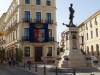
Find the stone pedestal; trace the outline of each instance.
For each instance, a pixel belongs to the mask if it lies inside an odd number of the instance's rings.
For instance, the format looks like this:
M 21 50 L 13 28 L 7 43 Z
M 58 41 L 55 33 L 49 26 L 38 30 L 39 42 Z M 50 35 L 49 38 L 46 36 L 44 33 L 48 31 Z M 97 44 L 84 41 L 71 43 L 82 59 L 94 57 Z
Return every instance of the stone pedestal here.
M 60 58 L 63 58 L 67 56 L 69 60 L 66 61 L 65 59 L 61 59 L 59 62 L 59 65 L 57 66 L 62 67 L 66 67 L 64 68 L 69 67 L 73 67 L 71 68 L 76 67 L 86 67 L 87 66 L 85 57 L 80 50 L 79 43 L 78 29 L 77 27 L 69 27 L 66 31 L 66 36 L 65 40 L 66 38 L 65 43 L 65 48 L 66 46 L 65 50 L 66 48 L 64 55 Z
M 81 51 L 76 49 L 77 50 L 71 50 L 69 51 L 69 55 L 68 56 L 70 61 L 69 62 L 69 67 L 86 67 L 87 66 L 85 57 L 83 56 L 85 55 L 82 55 Z

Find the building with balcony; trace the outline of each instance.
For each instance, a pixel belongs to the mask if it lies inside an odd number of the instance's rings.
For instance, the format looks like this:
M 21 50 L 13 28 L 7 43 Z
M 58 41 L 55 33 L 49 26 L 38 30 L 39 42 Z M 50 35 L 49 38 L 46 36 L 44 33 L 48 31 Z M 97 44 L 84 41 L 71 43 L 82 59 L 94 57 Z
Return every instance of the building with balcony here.
M 100 10 L 98 11 L 83 22 L 78 26 L 79 30 L 80 42 L 80 49 L 85 52 L 89 55 L 94 55 L 92 56 L 100 57 L 100 32 L 99 34 L 100 30 Z
M 15 57 L 17 49 L 19 49 L 23 51 L 24 60 L 27 61 L 38 62 L 42 62 L 42 59 L 40 58 L 45 58 L 45 56 L 48 60 L 50 57 L 50 60 L 54 59 L 57 55 L 57 49 L 56 32 L 56 25 L 57 27 L 56 18 L 56 0 L 13 0 L 6 13 L 3 14 L 0 19 L 0 47 L 1 51 L 3 48 L 5 51 L 5 58 L 14 57 Z
M 78 34 L 79 38 L 78 36 L 79 42 L 79 44 L 81 52 L 83 52 L 83 54 L 88 55 L 95 56 L 99 58 L 100 61 L 100 32 L 99 34 L 100 30 L 100 10 L 98 11 L 91 16 L 83 22 L 78 26 Z M 69 37 L 66 33 L 66 31 L 63 31 L 61 37 L 61 41 L 60 46 L 63 46 L 65 50 L 67 50 L 69 46 L 68 42 L 67 41 Z

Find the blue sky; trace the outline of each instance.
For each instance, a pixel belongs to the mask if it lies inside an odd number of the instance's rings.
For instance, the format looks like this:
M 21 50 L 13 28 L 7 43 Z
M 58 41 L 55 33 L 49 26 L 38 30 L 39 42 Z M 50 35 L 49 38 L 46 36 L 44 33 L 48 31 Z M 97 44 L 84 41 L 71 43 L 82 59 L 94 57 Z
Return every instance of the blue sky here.
M 75 15 L 74 20 L 74 24 L 77 24 L 78 25 L 84 21 L 89 17 L 99 10 L 100 10 L 100 0 L 56 0 L 57 2 L 56 6 L 57 8 L 57 36 L 60 37 L 60 32 L 64 31 L 66 28 L 66 26 L 63 26 L 62 23 L 64 23 L 68 24 L 69 22 L 69 9 L 70 3 L 73 3 L 73 7 L 75 11 L 74 17 Z M 60 38 L 56 39 L 59 40 L 60 40 Z
M 60 32 L 64 31 L 66 28 L 66 26 L 63 26 L 62 23 L 67 23 L 68 25 L 69 22 L 69 18 L 68 20 L 69 16 L 69 9 L 68 9 L 70 5 L 70 3 L 73 3 L 73 7 L 75 11 L 74 17 L 75 15 L 74 20 L 74 24 L 80 25 L 79 24 L 81 23 L 96 12 L 96 11 L 100 10 L 100 0 L 56 0 L 56 5 L 57 9 L 56 14 L 57 12 L 56 16 L 57 22 L 57 37 L 59 33 L 60 35 Z M 1 17 L 2 13 L 6 12 L 12 0 L 0 0 L 0 15 Z

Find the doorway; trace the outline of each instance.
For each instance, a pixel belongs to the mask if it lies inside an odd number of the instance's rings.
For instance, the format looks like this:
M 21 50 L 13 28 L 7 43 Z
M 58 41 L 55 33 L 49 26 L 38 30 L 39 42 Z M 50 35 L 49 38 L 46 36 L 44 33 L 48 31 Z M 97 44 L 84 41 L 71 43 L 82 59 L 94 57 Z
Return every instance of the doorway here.
M 4 50 L 0 50 L 0 62 L 3 63 L 3 61 L 5 58 L 5 51 Z
M 35 62 L 41 62 L 42 52 L 42 47 L 35 47 Z

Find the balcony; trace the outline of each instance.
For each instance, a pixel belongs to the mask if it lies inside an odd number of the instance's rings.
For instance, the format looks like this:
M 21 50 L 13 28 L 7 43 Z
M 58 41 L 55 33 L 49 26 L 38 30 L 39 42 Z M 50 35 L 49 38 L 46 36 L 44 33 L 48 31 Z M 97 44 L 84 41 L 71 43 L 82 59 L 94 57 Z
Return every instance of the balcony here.
M 17 29 L 18 27 L 18 26 L 17 22 L 13 22 L 15 23 L 12 23 L 10 27 L 8 27 L 7 31 L 6 29 L 7 33 L 7 34 Z
M 52 24 L 53 24 L 53 20 L 45 20 L 45 23 Z
M 22 41 L 29 41 L 29 36 L 22 36 Z
M 34 19 L 34 22 L 37 23 L 43 23 L 43 19 Z
M 49 37 L 49 41 L 55 41 L 54 38 L 55 37 Z
M 32 19 L 24 18 L 23 17 L 23 22 L 28 23 L 32 22 Z

